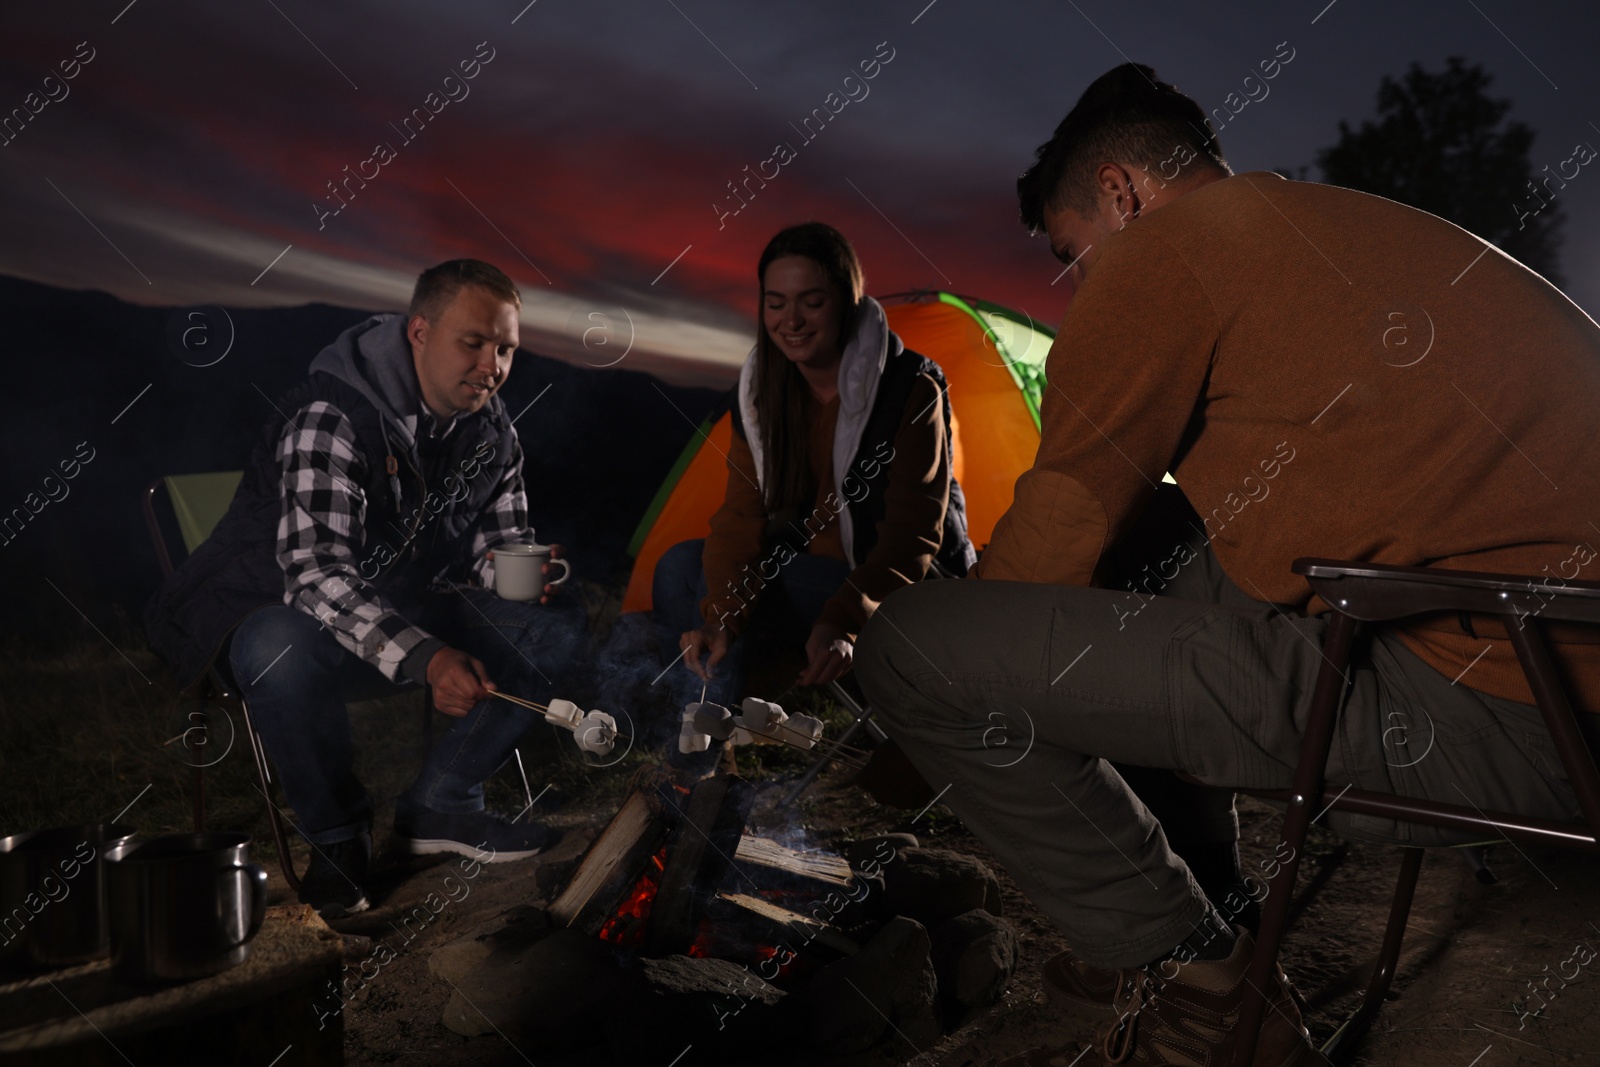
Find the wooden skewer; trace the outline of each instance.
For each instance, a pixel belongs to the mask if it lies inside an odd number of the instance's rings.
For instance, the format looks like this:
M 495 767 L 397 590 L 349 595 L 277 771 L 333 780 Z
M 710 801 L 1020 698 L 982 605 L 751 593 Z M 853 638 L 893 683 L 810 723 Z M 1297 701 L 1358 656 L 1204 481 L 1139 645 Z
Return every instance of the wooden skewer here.
M 782 732 L 812 740 L 812 745 L 825 746 L 833 760 L 859 770 L 865 765 L 856 761 L 869 756 L 867 752 L 826 739 L 812 739 L 787 726 L 779 725 Z M 524 707 L 541 712 L 548 710 L 546 706 L 496 690 L 490 690 L 491 694 Z M 812 751 L 809 747 L 778 737 L 776 741 L 799 751 Z M 612 731 L 613 737 L 632 741 L 632 736 L 618 731 Z
M 495 690 L 490 690 L 491 694 L 516 704 L 542 713 L 548 710 L 547 706 Z M 632 735 L 613 730 L 610 732 L 614 738 L 632 741 Z
M 830 754 L 831 761 L 859 770 L 864 769 L 865 764 L 843 756 Z M 776 743 L 804 752 L 812 752 L 809 748 L 781 738 L 775 738 Z
M 826 749 L 812 749 L 793 746 L 800 750 L 814 753 L 819 752 L 831 760 L 858 769 L 865 768 L 865 761 L 854 758 L 848 754 Z
M 490 690 L 491 695 L 499 697 L 508 701 L 537 711 L 544 712 L 548 710 L 547 706 L 507 694 L 498 690 Z
M 832 751 L 846 753 L 855 757 L 862 758 L 870 757 L 870 753 L 865 750 L 851 746 L 839 741 L 821 737 L 813 739 L 807 734 L 803 733 L 785 724 L 779 724 L 778 729 L 806 741 L 811 741 L 818 746 L 828 746 Z

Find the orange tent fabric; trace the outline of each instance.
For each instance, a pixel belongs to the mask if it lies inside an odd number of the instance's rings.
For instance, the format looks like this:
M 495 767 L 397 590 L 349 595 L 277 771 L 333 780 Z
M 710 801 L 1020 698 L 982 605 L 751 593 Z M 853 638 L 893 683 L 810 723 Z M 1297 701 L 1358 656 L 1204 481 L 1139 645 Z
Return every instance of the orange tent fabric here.
M 953 473 L 965 492 L 970 538 L 979 551 L 987 544 L 997 521 L 1011 505 L 1015 479 L 1032 464 L 1041 438 L 1023 396 L 988 330 L 963 308 L 942 303 L 906 304 L 886 307 L 890 326 L 908 347 L 937 361 L 946 375 L 956 425 L 953 443 Z
M 883 301 L 890 326 L 908 347 L 938 362 L 947 377 L 954 420 L 952 468 L 966 495 L 970 538 L 981 552 L 999 518 L 1010 507 L 1016 478 L 1032 464 L 1039 442 L 1036 406 L 1044 359 L 1053 335 L 1039 324 L 999 306 L 938 293 Z M 708 535 L 710 517 L 724 498 L 727 475 L 725 457 L 731 437 L 731 414 L 724 413 L 709 427 L 702 425 L 669 477 L 635 537 L 635 563 L 624 598 L 623 612 L 650 610 L 654 567 L 662 554 L 675 543 Z

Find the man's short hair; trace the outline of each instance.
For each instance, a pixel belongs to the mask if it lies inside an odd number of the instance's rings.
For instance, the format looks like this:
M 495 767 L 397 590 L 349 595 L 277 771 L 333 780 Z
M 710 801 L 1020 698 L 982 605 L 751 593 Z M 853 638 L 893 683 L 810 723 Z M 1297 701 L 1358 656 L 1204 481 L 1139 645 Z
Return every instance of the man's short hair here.
M 444 262 L 422 272 L 418 277 L 408 309 L 408 317 L 421 316 L 431 322 L 450 304 L 459 290 L 466 286 L 477 286 L 520 308 L 521 303 L 519 290 L 509 277 L 497 267 L 477 259 L 464 258 Z
M 1033 165 L 1020 176 L 1017 183 L 1022 223 L 1035 233 L 1045 226 L 1044 212 L 1070 208 L 1085 218 L 1093 214 L 1097 200 L 1094 172 L 1104 162 L 1124 162 L 1143 166 L 1169 180 L 1175 175 L 1160 173 L 1161 166 L 1178 156 L 1194 165 L 1230 173 L 1219 143 L 1200 105 L 1169 84 L 1159 81 L 1152 67 L 1128 62 L 1113 69 L 1092 82 L 1056 129 L 1051 139 L 1037 148 Z

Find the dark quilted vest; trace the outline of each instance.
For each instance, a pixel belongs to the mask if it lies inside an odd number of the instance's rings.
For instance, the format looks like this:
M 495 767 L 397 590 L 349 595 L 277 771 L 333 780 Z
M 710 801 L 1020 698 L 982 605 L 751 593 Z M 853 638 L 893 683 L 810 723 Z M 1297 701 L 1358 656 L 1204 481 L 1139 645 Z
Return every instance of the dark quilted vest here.
M 873 406 L 844 485 L 834 487 L 840 497 L 849 501 L 853 528 L 852 552 L 858 563 L 866 559 L 876 543 L 879 523 L 885 516 L 887 490 L 892 464 L 881 459 L 892 454 L 893 442 L 917 377 L 925 373 L 932 378 L 939 390 L 947 441 L 953 436 L 953 419 L 945 378 L 937 362 L 908 349 L 887 360 Z M 964 494 L 959 483 L 952 476 L 940 547 L 933 565 L 953 577 L 964 577 L 976 561 L 976 552 L 969 539 Z M 743 438 L 746 433 L 736 399 L 732 409 L 734 430 Z
M 333 404 L 352 422 L 359 452 L 366 462 L 364 537 L 354 545 L 360 574 L 404 615 L 414 610 L 431 579 L 453 569 L 455 578 L 464 578 L 474 529 L 506 474 L 513 451 L 511 429 L 498 399 L 477 414 L 460 418 L 447 438 L 408 450 L 386 425 L 379 411 L 355 388 L 329 374 L 317 373 L 277 406 L 292 413 L 318 399 Z M 276 450 L 285 423 L 276 417 L 265 429 L 253 452 L 231 505 L 210 536 L 165 582 L 147 608 L 145 619 L 152 646 L 177 669 L 181 684 L 188 685 L 204 672 L 234 628 L 251 610 L 283 602 L 286 577 L 276 558 L 282 474 Z

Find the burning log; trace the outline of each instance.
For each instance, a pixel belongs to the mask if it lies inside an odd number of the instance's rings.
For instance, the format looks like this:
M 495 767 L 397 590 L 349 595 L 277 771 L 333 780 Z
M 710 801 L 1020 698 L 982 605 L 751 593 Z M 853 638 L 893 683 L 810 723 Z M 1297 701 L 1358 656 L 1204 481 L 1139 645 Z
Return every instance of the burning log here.
M 832 924 L 790 909 L 767 899 L 743 893 L 719 893 L 708 911 L 708 928 L 705 932 L 716 942 L 735 941 L 741 934 L 759 945 L 785 945 L 792 951 L 798 952 L 814 945 L 826 948 L 839 957 L 851 955 L 860 950 L 860 945 Z
M 729 873 L 756 791 L 741 778 L 719 775 L 699 781 L 685 799 L 680 788 L 667 783 L 633 792 L 585 854 L 549 910 L 555 923 L 580 929 L 620 946 L 647 946 L 654 955 L 682 952 L 690 945 L 701 911 Z
M 678 810 L 679 821 L 653 909 L 649 946 L 654 956 L 683 952 L 692 941 L 699 911 L 724 880 L 736 849 L 742 842 L 743 828 L 756 796 L 751 784 L 732 776 L 718 775 L 696 783 L 685 807 Z
M 616 914 L 618 903 L 638 882 L 642 868 L 658 853 L 671 827 L 660 818 L 660 802 L 651 800 L 644 792 L 636 791 L 629 795 L 618 812 L 587 851 L 573 876 L 548 910 L 558 925 L 580 928 L 591 934 L 598 934 L 602 926 Z

